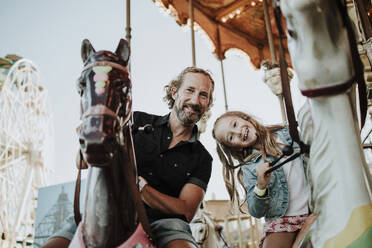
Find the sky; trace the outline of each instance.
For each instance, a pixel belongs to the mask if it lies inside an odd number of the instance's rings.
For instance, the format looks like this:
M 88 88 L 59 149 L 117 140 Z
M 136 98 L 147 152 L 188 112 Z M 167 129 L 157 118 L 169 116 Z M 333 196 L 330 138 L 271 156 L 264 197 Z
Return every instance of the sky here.
M 41 85 L 48 91 L 52 120 L 50 142 L 48 149 L 49 158 L 46 165 L 54 171 L 49 178 L 49 185 L 75 180 L 77 174 L 75 160 L 78 149 L 78 139 L 75 130 L 79 123 L 79 96 L 76 89 L 76 81 L 82 70 L 83 64 L 80 55 L 81 42 L 85 38 L 89 39 L 96 50 L 115 50 L 120 38 L 125 38 L 125 0 L 102 1 L 98 0 L 1 0 L 0 17 L 1 28 L 0 57 L 10 54 L 16 54 L 33 61 L 38 67 L 41 74 Z M 167 105 L 162 99 L 165 93 L 163 87 L 186 67 L 192 65 L 191 48 L 191 34 L 187 28 L 181 28 L 172 17 L 162 11 L 150 0 L 131 0 L 131 26 L 132 30 L 131 51 L 131 77 L 133 88 L 133 109 L 163 115 L 169 112 Z M 254 69 L 247 58 L 231 51 L 226 54 L 227 59 L 223 60 L 229 110 L 241 110 L 254 115 L 265 124 L 282 123 L 279 103 L 277 98 L 263 82 L 263 71 Z M 211 177 L 205 199 L 229 199 L 223 182 L 222 168 L 215 150 L 215 143 L 211 134 L 211 129 L 216 118 L 225 112 L 225 108 L 220 63 L 212 53 L 206 41 L 198 31 L 195 36 L 196 40 L 196 66 L 210 70 L 215 81 L 214 102 L 206 132 L 201 135 L 201 141 L 214 158 Z M 303 99 L 294 90 L 294 104 L 296 110 Z

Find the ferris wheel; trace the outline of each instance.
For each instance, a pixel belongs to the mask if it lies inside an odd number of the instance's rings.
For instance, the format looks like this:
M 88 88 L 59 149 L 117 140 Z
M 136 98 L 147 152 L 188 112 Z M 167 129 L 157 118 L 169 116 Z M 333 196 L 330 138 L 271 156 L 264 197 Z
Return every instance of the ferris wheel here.
M 7 75 L 0 89 L 0 235 L 0 247 L 6 248 L 11 247 L 21 247 L 32 245 L 36 207 L 37 191 L 40 186 L 45 186 L 47 182 L 47 177 L 50 172 L 46 165 L 46 150 L 51 150 L 47 147 L 51 132 L 51 120 L 49 108 L 48 93 L 39 85 L 40 77 L 37 67 L 29 60 L 21 59 L 16 62 L 9 59 L 13 64 L 8 70 Z

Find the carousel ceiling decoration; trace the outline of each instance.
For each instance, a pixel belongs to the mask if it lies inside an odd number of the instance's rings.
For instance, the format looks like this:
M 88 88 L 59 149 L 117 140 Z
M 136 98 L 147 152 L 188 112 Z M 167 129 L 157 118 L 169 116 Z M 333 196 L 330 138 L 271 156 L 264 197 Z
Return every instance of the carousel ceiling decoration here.
M 238 49 L 248 55 L 253 66 L 257 69 L 263 60 L 271 60 L 267 31 L 265 24 L 263 0 L 193 0 L 194 18 L 195 24 L 201 28 L 206 34 L 213 45 L 213 53 L 222 61 L 225 57 L 225 53 L 230 49 Z M 161 8 L 174 17 L 177 23 L 182 26 L 187 26 L 190 19 L 190 5 L 189 0 L 153 0 L 157 6 Z M 275 25 L 275 21 L 271 4 L 271 0 L 266 0 L 269 7 L 268 12 L 273 35 L 273 42 L 277 47 L 278 41 L 278 33 Z

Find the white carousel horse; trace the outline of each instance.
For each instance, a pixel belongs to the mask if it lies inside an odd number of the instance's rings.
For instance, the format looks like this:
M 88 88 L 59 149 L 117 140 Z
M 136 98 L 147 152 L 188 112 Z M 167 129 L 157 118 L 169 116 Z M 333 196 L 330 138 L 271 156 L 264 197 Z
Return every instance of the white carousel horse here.
M 312 228 L 311 241 L 314 247 L 371 247 L 372 241 L 372 215 L 371 178 L 367 170 L 365 159 L 361 146 L 357 114 L 353 102 L 352 90 L 348 89 L 340 93 L 309 98 L 305 106 L 299 111 L 299 120 L 302 133 L 301 139 L 307 144 L 311 145 L 308 175 L 311 191 L 310 208 L 318 217 Z M 293 66 L 299 78 L 299 87 L 303 94 L 312 94 L 314 89 L 321 91 L 325 88 L 329 89 L 351 79 L 354 73 L 347 32 L 342 17 L 337 1 L 323 0 L 281 0 L 280 5 L 282 12 L 285 17 L 288 30 L 288 46 Z
M 193 236 L 198 244 L 200 248 L 228 248 L 228 244 L 226 244 L 221 235 L 222 230 L 222 226 L 219 225 L 213 221 L 213 218 L 210 213 L 200 208 L 194 218 L 190 224 Z

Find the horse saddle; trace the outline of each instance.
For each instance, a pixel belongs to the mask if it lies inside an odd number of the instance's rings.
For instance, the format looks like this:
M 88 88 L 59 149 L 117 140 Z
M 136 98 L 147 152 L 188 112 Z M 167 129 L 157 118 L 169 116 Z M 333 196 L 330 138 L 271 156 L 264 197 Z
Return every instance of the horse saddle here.
M 117 247 L 118 248 L 155 248 L 155 246 L 151 243 L 147 237 L 147 235 L 143 228 L 141 223 L 139 223 L 135 231 L 128 240 L 127 239 L 124 243 Z M 69 248 L 86 248 L 86 247 L 83 240 L 82 227 L 82 226 L 81 222 L 78 226 L 77 230 L 69 246 Z

